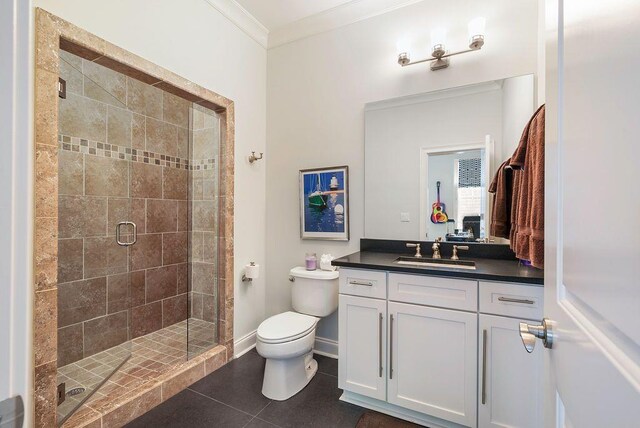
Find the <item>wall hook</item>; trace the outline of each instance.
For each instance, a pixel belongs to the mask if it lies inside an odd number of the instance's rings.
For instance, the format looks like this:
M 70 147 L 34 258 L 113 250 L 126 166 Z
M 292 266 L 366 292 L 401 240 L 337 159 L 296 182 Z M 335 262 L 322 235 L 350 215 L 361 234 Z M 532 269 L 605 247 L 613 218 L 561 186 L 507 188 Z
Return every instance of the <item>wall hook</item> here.
M 249 161 L 250 163 L 254 163 L 254 162 L 263 158 L 263 153 L 261 152 L 259 156 L 260 157 L 256 156 L 254 151 L 252 151 L 250 156 L 249 157 Z

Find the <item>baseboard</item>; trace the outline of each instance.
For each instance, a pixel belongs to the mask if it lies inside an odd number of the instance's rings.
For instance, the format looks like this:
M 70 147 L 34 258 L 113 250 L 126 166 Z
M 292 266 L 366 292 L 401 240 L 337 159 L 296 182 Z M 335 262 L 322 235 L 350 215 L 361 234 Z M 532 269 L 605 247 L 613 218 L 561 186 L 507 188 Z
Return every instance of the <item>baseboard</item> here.
M 336 359 L 338 358 L 338 342 L 334 340 L 320 337 L 315 337 L 314 352 L 321 355 Z M 234 342 L 234 358 L 237 358 L 247 353 L 256 346 L 257 335 L 257 331 L 254 330 Z
M 314 347 L 314 353 L 336 359 L 338 358 L 338 342 L 334 340 L 320 337 L 316 337 Z
M 256 346 L 256 339 L 257 331 L 253 329 L 253 331 L 246 335 L 240 338 L 234 342 L 234 358 L 238 358 L 248 352 Z

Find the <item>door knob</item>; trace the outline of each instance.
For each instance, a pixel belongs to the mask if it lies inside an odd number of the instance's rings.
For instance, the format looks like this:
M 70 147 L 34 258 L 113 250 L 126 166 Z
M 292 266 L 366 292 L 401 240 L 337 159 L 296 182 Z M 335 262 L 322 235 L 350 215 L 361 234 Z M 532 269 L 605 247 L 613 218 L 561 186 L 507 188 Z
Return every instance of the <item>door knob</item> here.
M 553 340 L 553 333 L 551 323 L 546 317 L 542 321 L 542 325 L 533 325 L 522 322 L 519 325 L 520 335 L 525 348 L 528 353 L 532 353 L 535 346 L 536 339 L 542 339 L 544 347 L 550 349 L 552 348 Z

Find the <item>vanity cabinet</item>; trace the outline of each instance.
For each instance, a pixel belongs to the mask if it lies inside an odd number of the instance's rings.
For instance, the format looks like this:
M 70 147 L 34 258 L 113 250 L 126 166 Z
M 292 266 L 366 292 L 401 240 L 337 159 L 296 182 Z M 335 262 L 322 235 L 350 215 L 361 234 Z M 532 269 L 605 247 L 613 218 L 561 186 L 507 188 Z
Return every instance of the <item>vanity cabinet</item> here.
M 454 427 L 540 427 L 542 423 L 542 350 L 538 346 L 532 355 L 525 351 L 519 337 L 519 321 L 539 321 L 542 314 L 542 287 L 515 284 L 343 268 L 340 272 L 339 323 L 339 387 L 344 390 L 343 400 L 429 426 Z
M 514 427 L 531 428 L 542 427 L 543 421 L 542 403 L 543 355 L 542 347 L 538 345 L 530 355 L 524 351 L 519 335 L 519 325 L 521 321 L 535 323 L 540 321 L 483 314 L 479 314 L 479 346 L 478 371 L 479 375 L 478 394 L 479 399 L 478 414 L 478 425 L 482 428 Z
M 339 354 L 339 388 L 380 400 L 386 400 L 386 337 L 387 331 L 385 327 L 387 318 L 386 309 L 386 300 L 345 295 L 341 294 L 339 298 L 339 335 L 340 339 Z
M 393 302 L 388 302 L 389 324 L 389 351 L 388 402 L 396 405 L 467 426 L 475 426 L 476 419 L 477 339 L 477 315 L 473 313 Z

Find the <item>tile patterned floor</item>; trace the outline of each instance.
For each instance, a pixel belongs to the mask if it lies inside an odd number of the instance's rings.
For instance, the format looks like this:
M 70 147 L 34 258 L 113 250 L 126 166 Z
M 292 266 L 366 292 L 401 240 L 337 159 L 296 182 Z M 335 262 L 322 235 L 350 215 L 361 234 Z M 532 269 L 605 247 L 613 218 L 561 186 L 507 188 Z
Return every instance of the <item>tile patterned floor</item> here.
M 65 401 L 58 407 L 58 421 L 62 419 L 71 412 L 99 386 L 89 401 L 96 400 L 117 390 L 119 394 L 124 394 L 144 383 L 158 378 L 173 366 L 201 353 L 215 345 L 215 324 L 197 319 L 189 319 L 109 349 L 58 369 L 58 383 L 65 382 L 67 392 L 75 388 L 85 388 L 84 392 L 74 395 L 67 394 Z M 104 379 L 123 363 L 129 354 L 132 355 L 117 372 L 103 384 Z
M 289 428 L 310 427 L 327 428 L 354 427 L 365 409 L 338 400 L 341 393 L 337 386 L 338 365 L 336 360 L 317 355 L 315 357 L 319 364 L 318 372 L 306 388 L 290 399 L 282 402 L 272 401 L 261 394 L 264 365 L 264 359 L 253 350 L 243 356 L 232 361 L 222 368 L 199 381 L 154 409 L 126 425 L 127 428 L 151 427 L 161 427 L 260 428 Z

